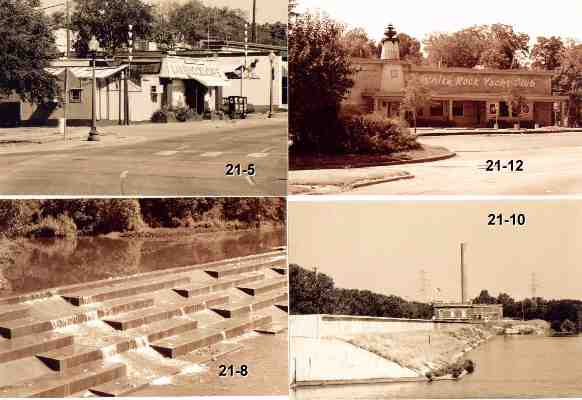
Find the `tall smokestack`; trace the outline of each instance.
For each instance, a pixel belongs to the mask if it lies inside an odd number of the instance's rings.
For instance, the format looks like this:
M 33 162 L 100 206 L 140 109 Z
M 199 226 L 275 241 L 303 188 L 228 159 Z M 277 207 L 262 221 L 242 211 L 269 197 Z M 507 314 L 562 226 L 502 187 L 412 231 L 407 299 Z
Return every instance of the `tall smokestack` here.
M 467 299 L 466 298 L 467 293 L 466 292 L 466 278 L 465 263 L 466 243 L 461 243 L 460 248 L 460 262 L 461 294 L 461 303 L 465 303 Z
M 252 23 L 251 42 L 253 43 L 257 43 L 257 37 L 256 39 L 257 34 L 256 19 L 256 0 L 253 0 L 252 11 Z

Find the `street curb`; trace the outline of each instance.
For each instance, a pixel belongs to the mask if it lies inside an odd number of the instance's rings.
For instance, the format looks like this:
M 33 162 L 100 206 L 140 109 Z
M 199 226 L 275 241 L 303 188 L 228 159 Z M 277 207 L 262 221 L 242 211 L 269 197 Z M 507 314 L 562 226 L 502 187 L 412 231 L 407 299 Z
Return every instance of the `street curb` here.
M 380 162 L 382 163 L 363 162 L 355 165 L 350 165 L 349 168 L 338 164 L 337 167 L 329 167 L 312 170 L 310 171 L 323 171 L 333 169 L 351 169 L 364 168 L 375 167 L 388 166 L 421 163 L 439 161 L 451 158 L 456 156 L 458 154 L 455 152 L 449 151 L 445 154 L 436 156 L 414 159 L 410 160 L 392 161 Z M 302 171 L 309 171 L 309 169 L 297 169 L 291 170 L 290 168 L 289 172 Z
M 491 135 L 521 135 L 525 134 L 530 135 L 540 135 L 556 133 L 581 133 L 582 129 L 578 128 L 573 128 L 569 130 L 548 130 L 540 131 L 521 129 L 523 130 L 490 130 L 474 131 L 470 131 L 462 132 L 464 131 L 450 132 L 443 131 L 435 132 L 431 132 L 427 133 L 417 132 L 417 137 L 428 137 L 451 136 L 463 136 L 468 135 L 468 136 Z
M 350 191 L 357 188 L 369 186 L 401 180 L 408 179 L 412 179 L 416 177 L 408 172 L 407 175 L 396 176 L 390 177 L 380 178 L 371 180 L 365 179 L 361 179 L 352 183 L 341 185 L 331 185 L 333 184 L 325 185 L 293 184 L 289 184 L 289 186 L 302 187 L 311 187 L 311 189 L 307 191 L 295 194 L 289 194 L 290 196 L 307 195 L 325 195 L 341 193 Z M 317 190 L 318 187 L 334 187 L 338 189 L 337 191 L 328 193 L 318 193 Z

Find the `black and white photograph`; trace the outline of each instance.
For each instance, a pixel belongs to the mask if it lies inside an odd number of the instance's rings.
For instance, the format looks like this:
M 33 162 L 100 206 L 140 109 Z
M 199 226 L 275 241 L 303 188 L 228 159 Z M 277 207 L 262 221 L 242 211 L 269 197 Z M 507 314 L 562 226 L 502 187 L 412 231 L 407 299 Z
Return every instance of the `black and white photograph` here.
M 289 194 L 426 195 L 541 195 L 582 193 L 582 168 L 579 157 L 582 146 L 582 33 L 579 22 L 582 11 L 582 3 L 562 0 L 547 4 L 518 1 L 492 0 L 477 6 L 454 0 L 431 2 L 415 0 L 400 3 L 362 0 L 355 6 L 350 2 L 330 0 L 295 0 L 290 20 L 289 45 L 290 86 L 294 103 L 290 110 L 289 135 Z
M 35 397 L 158 396 L 286 396 L 288 392 L 287 369 L 287 280 L 285 198 L 214 198 L 0 200 L 0 397 Z
M 291 398 L 299 400 L 357 399 L 552 398 L 582 397 L 582 370 L 578 367 L 582 348 L 582 305 L 580 257 L 580 228 L 582 221 L 582 200 L 527 201 L 507 200 L 379 201 L 342 199 L 333 201 L 289 201 L 290 366 Z
M 0 0 L 0 143 L 0 195 L 205 196 L 209 195 L 258 196 L 285 196 L 287 184 L 287 0 Z

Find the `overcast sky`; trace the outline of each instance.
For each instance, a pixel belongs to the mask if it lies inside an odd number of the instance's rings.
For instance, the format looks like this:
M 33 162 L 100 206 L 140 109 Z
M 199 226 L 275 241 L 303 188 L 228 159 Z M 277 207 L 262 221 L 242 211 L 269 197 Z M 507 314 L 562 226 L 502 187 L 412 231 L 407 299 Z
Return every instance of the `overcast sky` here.
M 288 12 L 288 0 L 256 0 L 257 6 L 257 13 L 256 18 L 258 23 L 269 22 L 287 22 Z M 250 14 L 252 9 L 252 0 L 202 0 L 204 4 L 209 6 L 237 8 L 247 12 Z M 55 4 L 64 3 L 64 0 L 42 0 L 43 5 L 47 6 Z M 174 0 L 143 0 L 144 2 L 152 4 L 163 3 Z M 59 8 L 52 8 L 48 11 L 51 13 L 62 8 L 64 11 L 64 7 Z M 178 3 L 183 3 L 187 0 L 177 0 Z M 74 2 L 74 0 L 69 1 Z
M 548 298 L 582 298 L 582 200 L 540 201 L 439 201 L 371 202 L 361 201 L 329 202 L 325 200 L 314 202 L 289 202 L 289 261 L 310 269 L 315 268 L 332 276 L 338 287 L 368 289 L 378 293 L 399 295 L 409 299 L 419 299 L 421 284 L 420 271 L 425 270 L 428 281 L 427 290 L 432 296 L 435 287 L 441 288 L 441 299 L 458 300 L 460 296 L 459 247 L 461 242 L 468 242 L 466 262 L 468 278 L 467 282 L 470 299 L 476 297 L 481 289 L 488 289 L 494 297 L 500 292 L 506 292 L 518 299 L 531 296 L 531 274 L 536 273 L 537 295 Z M 527 227 L 492 227 L 487 225 L 487 215 L 492 211 L 510 214 L 516 210 L 527 214 Z
M 538 0 L 490 0 L 474 2 L 463 0 L 443 0 L 437 1 L 415 0 L 398 1 L 376 0 L 359 0 L 355 2 L 343 0 L 300 0 L 300 11 L 320 9 L 331 17 L 347 24 L 351 27 L 362 27 L 367 31 L 370 37 L 377 41 L 383 37 L 384 28 L 390 23 L 394 24 L 397 31 L 406 33 L 422 41 L 427 34 L 435 31 L 450 32 L 474 25 L 501 23 L 512 25 L 516 31 L 528 33 L 535 42 L 537 36 L 549 36 L 553 35 L 582 40 L 582 0 L 555 0 L 550 2 Z

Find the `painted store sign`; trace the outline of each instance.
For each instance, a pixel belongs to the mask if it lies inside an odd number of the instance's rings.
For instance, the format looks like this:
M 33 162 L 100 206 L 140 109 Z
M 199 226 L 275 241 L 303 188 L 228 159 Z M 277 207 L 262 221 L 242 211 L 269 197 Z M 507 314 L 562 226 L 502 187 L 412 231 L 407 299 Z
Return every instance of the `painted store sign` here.
M 439 89 L 439 92 L 453 93 L 464 92 L 506 92 L 512 88 L 516 88 L 521 90 L 525 93 L 536 94 L 550 94 L 550 78 L 537 76 L 533 77 L 523 76 L 499 76 L 502 74 L 489 74 L 485 73 L 471 74 L 445 73 L 436 73 L 412 71 L 411 73 L 417 76 L 421 83 L 427 86 Z

